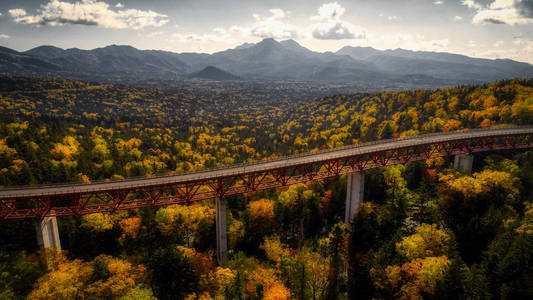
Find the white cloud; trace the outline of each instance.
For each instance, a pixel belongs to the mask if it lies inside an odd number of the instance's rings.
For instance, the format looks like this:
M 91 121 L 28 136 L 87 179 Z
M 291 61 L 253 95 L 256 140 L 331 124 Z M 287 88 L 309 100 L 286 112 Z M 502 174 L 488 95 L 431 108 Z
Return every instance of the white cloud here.
M 466 6 L 473 9 L 480 9 L 483 7 L 474 0 L 462 0 L 461 3 Z
M 278 39 L 297 38 L 305 35 L 302 29 L 294 25 L 289 24 L 284 20 L 291 13 L 278 8 L 268 10 L 272 14 L 266 18 L 258 14 L 253 14 L 255 21 L 253 24 L 247 27 L 234 25 L 230 27 L 229 32 L 238 33 L 244 36 L 250 36 L 262 38 L 273 38 Z
M 5 34 L 0 34 L 0 39 L 7 39 L 11 36 Z
M 397 16 L 389 16 L 386 18 L 390 21 L 397 20 L 398 19 Z
M 494 24 L 508 24 L 512 25 L 533 23 L 533 0 L 495 0 L 488 5 L 484 6 L 472 0 L 463 0 L 462 4 L 476 10 L 476 13 L 473 18 L 472 23 L 477 24 L 491 23 Z
M 454 20 L 459 21 L 463 19 L 461 16 L 456 16 L 455 15 Z
M 332 3 L 327 3 L 318 8 L 317 13 L 319 13 L 315 16 L 311 17 L 312 20 L 339 20 L 342 15 L 344 14 L 346 10 L 337 2 L 330 2 Z
M 26 15 L 26 11 L 24 9 L 20 9 L 21 8 L 17 9 L 11 9 L 8 11 L 10 15 L 14 18 L 22 17 Z
M 366 38 L 366 31 L 362 28 L 344 21 L 335 21 L 331 20 L 323 23 L 313 24 L 311 33 L 313 37 L 317 39 L 326 40 L 356 39 L 362 39 Z
M 324 4 L 317 9 L 317 14 L 309 19 L 316 22 L 306 26 L 299 26 L 287 22 L 287 16 L 291 13 L 278 8 L 269 10 L 272 15 L 265 17 L 258 14 L 253 14 L 255 21 L 251 26 L 246 27 L 234 25 L 228 30 L 234 33 L 238 33 L 244 36 L 250 36 L 262 38 L 289 39 L 287 38 L 313 38 L 321 40 L 363 39 L 366 37 L 366 31 L 362 28 L 341 19 L 346 10 L 336 2 Z
M 312 16 L 310 20 L 315 20 L 320 21 L 308 27 L 312 37 L 322 40 L 361 39 L 366 39 L 366 30 L 361 27 L 340 19 L 345 14 L 345 9 L 336 2 L 331 3 L 327 3 L 318 8 L 316 16 Z
M 434 4 L 437 5 L 441 5 L 445 2 L 441 1 L 435 1 Z
M 336 2 L 324 4 L 317 9 L 316 15 L 309 17 L 310 23 L 304 24 L 296 24 L 289 21 L 290 12 L 278 8 L 270 9 L 268 17 L 261 14 L 253 14 L 253 22 L 248 25 L 234 25 L 227 28 L 215 28 L 212 32 L 205 34 L 184 33 L 178 32 L 172 34 L 172 40 L 178 42 L 186 44 L 190 47 L 200 46 L 204 50 L 211 49 L 213 42 L 226 43 L 233 41 L 242 41 L 242 37 L 248 38 L 252 37 L 259 38 L 323 40 L 362 40 L 366 39 L 366 30 L 341 18 L 347 10 L 341 6 Z
M 118 3 L 114 6 L 118 8 L 122 8 L 125 6 L 121 3 Z
M 24 9 L 13 9 L 9 11 L 15 22 L 40 26 L 41 25 L 60 26 L 66 24 L 74 24 L 98 26 L 106 28 L 114 28 L 118 29 L 129 28 L 138 30 L 147 27 L 158 27 L 162 26 L 168 22 L 168 17 L 163 14 L 157 13 L 151 10 L 146 11 L 134 9 L 129 9 L 115 10 L 110 8 L 110 5 L 104 2 L 92 0 L 82 0 L 74 3 L 64 2 L 57 0 L 52 0 L 47 3 L 42 5 L 37 11 L 37 15 L 28 15 Z
M 302 36 L 301 29 L 296 26 L 292 25 L 288 23 L 284 20 L 289 13 L 284 11 L 281 9 L 270 9 L 271 16 L 264 18 L 259 15 L 253 15 L 256 21 L 248 30 L 248 34 L 255 37 L 266 38 L 274 38 L 278 39 L 295 38 Z

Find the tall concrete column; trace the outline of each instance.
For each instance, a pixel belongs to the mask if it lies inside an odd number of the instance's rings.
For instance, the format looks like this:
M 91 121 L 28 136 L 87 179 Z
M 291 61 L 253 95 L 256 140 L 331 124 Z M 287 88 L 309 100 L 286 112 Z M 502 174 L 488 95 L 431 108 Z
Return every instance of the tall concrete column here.
M 215 199 L 216 203 L 216 232 L 217 254 L 217 260 L 220 266 L 225 266 L 227 262 L 227 254 L 228 250 L 227 243 L 227 233 L 226 210 L 226 199 L 218 197 Z
M 454 168 L 459 169 L 461 169 L 467 171 L 472 171 L 472 169 L 474 157 L 473 155 L 456 155 L 454 159 Z
M 364 172 L 356 172 L 358 173 L 348 174 L 347 177 L 347 194 L 346 199 L 345 222 L 346 225 L 349 231 L 350 230 L 350 226 L 353 221 L 354 217 L 358 210 L 360 202 L 363 201 L 364 195 L 364 182 L 365 176 Z
M 57 250 L 61 250 L 61 247 L 59 235 L 57 221 L 56 217 L 46 217 L 36 221 L 35 225 L 36 227 L 37 238 L 38 244 L 41 249 L 51 248 L 55 248 Z

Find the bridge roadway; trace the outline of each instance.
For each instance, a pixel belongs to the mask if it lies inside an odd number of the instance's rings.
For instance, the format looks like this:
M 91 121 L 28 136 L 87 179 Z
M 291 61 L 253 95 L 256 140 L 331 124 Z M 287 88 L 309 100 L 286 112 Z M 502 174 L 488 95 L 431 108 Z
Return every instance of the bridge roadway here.
M 182 174 L 149 178 L 136 178 L 110 182 L 100 182 L 89 184 L 82 184 L 78 183 L 72 184 L 28 186 L 0 189 L 0 200 L 8 200 L 25 199 L 39 197 L 61 196 L 126 190 L 134 188 L 146 188 L 170 185 L 183 184 L 221 179 L 240 175 L 255 174 L 275 170 L 293 168 L 323 161 L 331 161 L 350 158 L 351 157 L 385 151 L 402 149 L 434 144 L 465 141 L 482 138 L 503 138 L 521 135 L 529 136 L 529 148 L 533 142 L 533 126 L 512 127 L 493 129 L 477 129 L 458 132 L 436 133 L 401 139 L 392 139 L 313 152 L 284 157 L 252 163 L 205 170 Z

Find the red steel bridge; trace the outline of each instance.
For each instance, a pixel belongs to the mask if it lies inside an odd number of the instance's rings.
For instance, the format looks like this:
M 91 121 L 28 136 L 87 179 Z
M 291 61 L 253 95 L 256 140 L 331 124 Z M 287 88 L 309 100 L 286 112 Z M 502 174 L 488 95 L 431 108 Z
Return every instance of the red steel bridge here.
M 179 204 L 187 204 L 197 201 L 292 185 L 297 183 L 328 178 L 345 174 L 351 174 L 369 169 L 444 156 L 462 155 L 485 151 L 527 148 L 533 148 L 533 126 L 490 129 L 482 129 L 421 135 L 402 139 L 392 139 L 284 157 L 252 163 L 236 165 L 182 174 L 149 178 L 135 178 L 111 182 L 98 182 L 87 184 L 42 185 L 0 189 L 0 220 L 80 215 L 95 213 Z

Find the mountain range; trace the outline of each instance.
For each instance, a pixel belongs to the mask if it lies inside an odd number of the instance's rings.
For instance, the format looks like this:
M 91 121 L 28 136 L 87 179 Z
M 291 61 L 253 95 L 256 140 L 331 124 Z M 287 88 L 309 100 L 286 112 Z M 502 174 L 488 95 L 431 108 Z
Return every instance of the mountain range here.
M 191 78 L 213 80 L 311 81 L 341 83 L 354 83 L 374 86 L 439 87 L 462 84 L 479 83 L 511 78 L 533 78 L 533 65 L 506 59 L 484 59 L 449 53 L 416 51 L 400 49 L 383 51 L 368 47 L 356 47 L 346 46 L 336 52 L 314 52 L 302 46 L 293 40 L 277 41 L 273 39 L 265 39 L 257 43 L 247 43 L 234 48 L 212 54 L 196 53 L 178 53 L 155 50 L 139 50 L 133 47 L 113 45 L 91 50 L 83 50 L 75 48 L 63 49 L 51 46 L 40 46 L 24 52 L 20 52 L 0 46 L 0 73 L 19 76 L 57 77 L 106 82 L 121 82 L 130 83 L 159 80 L 190 80 Z

